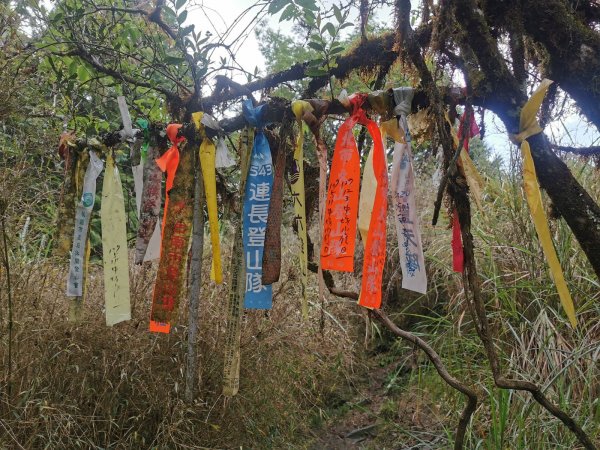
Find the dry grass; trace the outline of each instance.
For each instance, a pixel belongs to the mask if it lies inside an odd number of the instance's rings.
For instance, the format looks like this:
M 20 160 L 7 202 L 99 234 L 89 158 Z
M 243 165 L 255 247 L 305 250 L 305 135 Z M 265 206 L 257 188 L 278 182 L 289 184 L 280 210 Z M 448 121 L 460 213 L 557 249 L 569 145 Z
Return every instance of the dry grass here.
M 318 308 L 310 308 L 313 316 L 306 324 L 301 319 L 298 279 L 292 249 L 287 249 L 281 283 L 274 290 L 274 307 L 272 311 L 247 311 L 243 326 L 241 383 L 240 394 L 227 403 L 221 395 L 222 364 L 226 317 L 226 286 L 216 286 L 205 278 L 202 292 L 200 318 L 201 327 L 200 346 L 199 396 L 193 405 L 183 403 L 186 338 L 186 304 L 180 305 L 179 324 L 169 336 L 151 334 L 147 331 L 154 267 L 131 267 L 133 319 L 109 329 L 104 325 L 101 267 L 91 266 L 89 295 L 84 308 L 84 321 L 79 324 L 68 323 L 68 302 L 63 295 L 66 263 L 21 264 L 13 268 L 15 316 L 13 395 L 7 397 L 5 372 L 2 381 L 0 448 L 228 448 L 243 445 L 259 448 L 281 447 L 308 435 L 309 417 L 323 415 L 328 402 L 333 401 L 352 383 L 353 358 L 354 344 L 347 332 L 346 304 L 332 303 L 327 310 L 337 321 L 328 320 L 323 336 L 318 329 Z M 6 361 L 7 340 L 3 338 L 0 356 Z M 205 257 L 205 274 L 211 262 Z

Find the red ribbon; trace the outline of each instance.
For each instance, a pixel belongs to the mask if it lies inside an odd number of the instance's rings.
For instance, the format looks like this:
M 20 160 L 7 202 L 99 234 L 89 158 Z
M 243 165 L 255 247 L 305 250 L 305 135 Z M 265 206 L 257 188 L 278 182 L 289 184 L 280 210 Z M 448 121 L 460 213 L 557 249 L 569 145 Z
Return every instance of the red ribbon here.
M 452 240 L 451 244 L 453 253 L 453 270 L 456 272 L 462 273 L 464 269 L 464 256 L 461 233 L 460 222 L 458 218 L 458 211 L 455 209 L 453 213 L 452 232 Z M 464 149 L 469 153 L 469 142 L 472 137 L 480 133 L 480 131 L 475 120 L 474 112 L 469 109 L 469 131 L 467 136 L 465 136 L 465 123 L 467 116 L 467 110 L 466 108 L 460 119 L 457 135 L 458 135 L 459 141 L 465 138 L 464 143 Z

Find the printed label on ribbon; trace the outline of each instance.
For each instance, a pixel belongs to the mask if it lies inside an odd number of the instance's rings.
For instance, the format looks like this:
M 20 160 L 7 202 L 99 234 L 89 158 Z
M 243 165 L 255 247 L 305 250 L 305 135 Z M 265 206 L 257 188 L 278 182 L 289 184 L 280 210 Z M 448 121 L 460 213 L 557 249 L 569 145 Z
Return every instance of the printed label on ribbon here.
M 163 175 L 155 160 L 159 153 L 158 149 L 154 147 L 147 148 L 147 158 L 145 158 L 140 211 L 136 241 L 135 260 L 136 265 L 146 261 L 154 260 L 160 257 L 161 235 L 161 222 L 160 218 L 161 200 L 161 187 Z
M 252 150 L 243 206 L 243 235 L 246 284 L 244 306 L 250 309 L 270 309 L 272 305 L 272 286 L 262 285 L 262 264 L 264 249 L 264 244 L 273 179 L 273 167 L 271 154 L 268 142 L 262 130 L 264 123 L 262 119 L 262 106 L 253 109 L 251 100 L 243 101 L 243 108 L 246 118 L 257 130 Z
M 169 333 L 171 324 L 177 311 L 179 302 L 184 289 L 189 242 L 192 231 L 192 218 L 193 214 L 192 201 L 194 189 L 193 152 L 182 150 L 181 159 L 177 144 L 182 142 L 186 139 L 177 137 L 177 133 L 181 125 L 172 124 L 167 127 L 167 134 L 174 145 L 167 153 L 172 152 L 167 158 L 160 158 L 157 162 L 160 168 L 167 171 L 167 196 L 165 216 L 163 224 L 163 234 L 161 254 L 153 297 L 150 326 L 150 331 L 156 332 Z M 175 178 L 177 172 L 177 189 L 172 189 Z
M 294 101 L 292 104 L 292 109 L 297 120 L 298 130 L 298 134 L 293 157 L 293 164 L 290 175 L 290 179 L 295 213 L 294 220 L 301 246 L 300 260 L 300 264 L 302 291 L 302 314 L 304 319 L 308 319 L 307 283 L 308 285 L 308 256 L 307 237 L 306 220 L 305 193 L 303 152 L 304 134 L 302 119 L 304 110 L 313 110 L 308 102 L 302 101 Z
M 358 113 L 361 107 L 355 107 L 353 113 L 341 126 L 338 132 L 331 169 L 324 215 L 324 223 L 323 238 L 321 250 L 321 265 L 323 270 L 331 270 L 353 272 L 354 257 L 360 183 L 360 167 L 358 151 L 352 130 L 358 121 Z
M 230 279 L 228 299 L 228 311 L 225 341 L 224 375 L 223 396 L 235 396 L 239 389 L 240 355 L 241 324 L 242 318 L 243 301 L 245 292 L 245 267 L 243 255 L 242 221 L 238 219 L 234 221 L 235 232 L 233 246 L 230 273 Z M 244 193 L 248 170 L 252 132 L 248 127 L 241 131 L 239 144 L 240 152 L 240 196 Z
M 131 319 L 130 306 L 129 277 L 125 211 L 122 187 L 118 169 L 114 163 L 113 157 L 110 153 L 107 157 L 105 174 L 103 184 L 101 211 L 102 245 L 103 251 L 106 324 L 110 326 Z
M 95 200 L 96 184 L 97 178 L 103 169 L 103 163 L 91 149 L 89 152 L 90 160 L 84 176 L 82 195 L 79 204 L 76 208 L 74 234 L 71 256 L 66 295 L 70 297 L 79 297 L 83 295 L 85 252 L 90 219 Z
M 399 120 L 393 119 L 381 125 L 395 140 L 392 165 L 391 184 L 391 193 L 394 212 L 395 223 L 402 274 L 402 288 L 426 294 L 427 286 L 427 277 L 422 245 L 420 228 L 416 206 L 413 163 L 409 133 L 405 133 L 404 128 L 408 128 L 407 122 L 403 118 Z

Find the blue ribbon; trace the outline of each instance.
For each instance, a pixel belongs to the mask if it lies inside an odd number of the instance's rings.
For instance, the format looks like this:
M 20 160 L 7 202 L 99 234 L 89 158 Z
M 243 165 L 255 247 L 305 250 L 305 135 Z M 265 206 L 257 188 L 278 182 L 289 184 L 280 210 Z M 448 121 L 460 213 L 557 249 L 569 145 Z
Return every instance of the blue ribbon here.
M 246 273 L 246 284 L 244 302 L 244 307 L 250 309 L 272 309 L 272 285 L 266 286 L 262 284 L 262 263 L 268 214 L 273 183 L 273 165 L 270 147 L 262 128 L 266 125 L 263 119 L 264 105 L 254 108 L 251 100 L 245 100 L 242 105 L 244 115 L 249 124 L 257 128 L 254 142 L 251 154 L 249 170 L 245 192 L 243 210 L 243 244 Z

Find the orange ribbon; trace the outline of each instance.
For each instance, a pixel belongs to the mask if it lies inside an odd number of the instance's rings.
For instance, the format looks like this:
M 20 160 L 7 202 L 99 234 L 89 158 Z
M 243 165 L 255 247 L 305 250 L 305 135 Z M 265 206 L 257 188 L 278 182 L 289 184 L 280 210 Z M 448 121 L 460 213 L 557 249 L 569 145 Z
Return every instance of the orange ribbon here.
M 173 185 L 175 176 L 179 162 L 180 157 L 179 153 L 178 144 L 184 141 L 185 137 L 179 137 L 178 133 L 182 126 L 181 124 L 172 123 L 167 126 L 166 132 L 167 136 L 173 145 L 159 158 L 155 162 L 162 172 L 167 172 L 166 188 L 166 192 L 162 225 L 162 234 L 164 234 L 164 229 L 168 209 L 169 193 Z
M 352 130 L 355 125 L 359 123 L 366 126 L 374 142 L 373 171 L 377 181 L 376 194 L 366 242 L 362 284 L 359 305 L 375 309 L 381 305 L 381 286 L 386 247 L 387 191 L 388 187 L 387 168 L 381 135 L 376 123 L 368 119 L 362 105 L 367 98 L 367 94 L 357 94 L 350 97 L 351 115 L 342 125 L 339 130 L 333 157 L 325 210 L 323 241 L 321 251 L 321 265 L 324 270 L 332 270 L 352 272 L 354 259 L 360 182 L 360 158 Z
M 373 140 L 373 170 L 377 183 L 376 193 L 368 232 L 363 265 L 363 273 L 359 305 L 369 308 L 380 308 L 382 299 L 382 278 L 384 269 L 386 252 L 386 226 L 388 199 L 388 178 L 387 163 L 381 133 L 376 123 L 366 117 L 363 112 L 360 122 L 366 126 Z
M 366 98 L 366 94 L 359 94 L 350 99 L 352 110 L 350 117 L 343 123 L 338 132 L 331 169 L 325 208 L 323 237 L 321 251 L 321 265 L 323 270 L 331 270 L 353 272 L 353 267 L 359 196 L 360 172 L 360 158 L 352 130 L 359 121 L 360 117 L 366 115 L 361 107 Z

